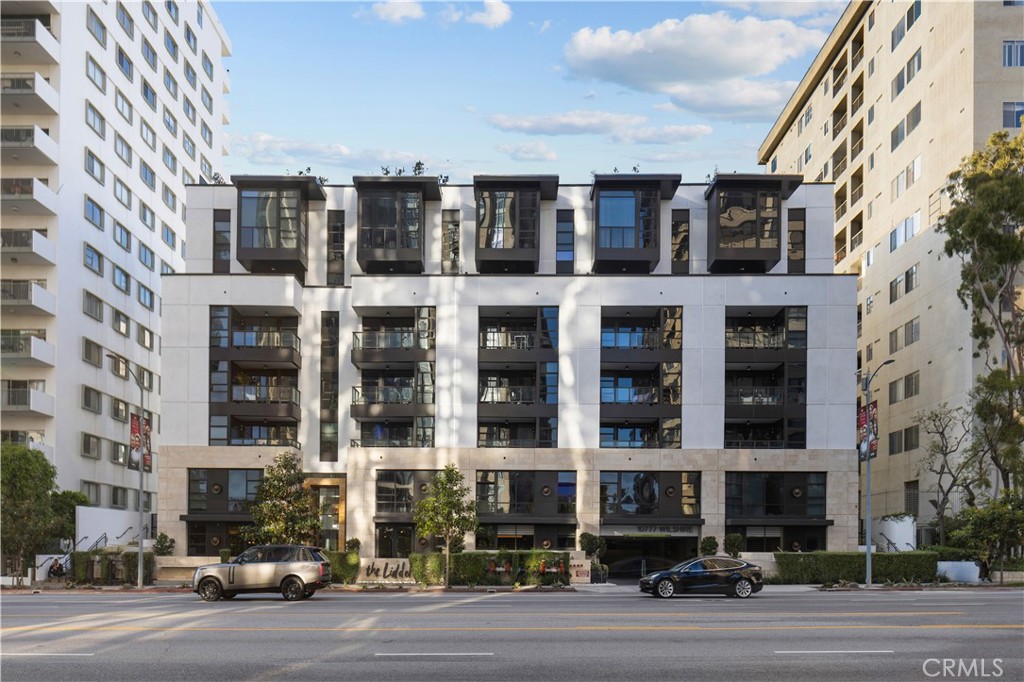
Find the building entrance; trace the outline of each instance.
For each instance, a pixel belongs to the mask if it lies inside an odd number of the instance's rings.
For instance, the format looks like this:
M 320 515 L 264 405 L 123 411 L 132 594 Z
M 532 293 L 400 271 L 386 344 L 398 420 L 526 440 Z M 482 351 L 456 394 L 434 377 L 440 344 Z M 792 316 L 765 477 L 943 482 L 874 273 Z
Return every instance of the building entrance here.
M 698 538 L 692 537 L 635 538 L 628 537 L 605 537 L 607 549 L 601 560 L 609 567 L 609 578 L 637 579 L 647 572 L 669 568 L 686 559 L 697 556 L 698 550 Z

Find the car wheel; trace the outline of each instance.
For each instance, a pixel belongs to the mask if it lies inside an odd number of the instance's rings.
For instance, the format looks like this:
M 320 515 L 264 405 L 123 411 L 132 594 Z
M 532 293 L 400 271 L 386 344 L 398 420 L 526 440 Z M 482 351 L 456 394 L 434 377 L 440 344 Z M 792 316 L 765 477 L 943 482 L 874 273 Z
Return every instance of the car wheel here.
M 201 599 L 208 602 L 214 602 L 220 599 L 223 595 L 220 583 L 215 578 L 206 578 L 199 583 L 198 592 Z
M 282 596 L 289 601 L 296 601 L 302 599 L 305 592 L 305 587 L 299 578 L 293 576 L 288 578 L 282 583 L 281 590 Z
M 238 593 L 232 592 L 223 592 L 221 596 L 222 599 L 229 600 L 234 598 L 237 594 Z
M 307 588 L 304 592 L 302 598 L 303 599 L 310 599 L 315 593 L 317 591 L 311 588 Z
M 671 580 L 666 578 L 658 582 L 656 586 L 656 595 L 661 598 L 671 598 L 675 593 L 675 585 Z
M 745 578 L 741 578 L 735 582 L 733 586 L 733 594 L 739 598 L 747 598 L 753 593 L 753 587 L 750 581 Z

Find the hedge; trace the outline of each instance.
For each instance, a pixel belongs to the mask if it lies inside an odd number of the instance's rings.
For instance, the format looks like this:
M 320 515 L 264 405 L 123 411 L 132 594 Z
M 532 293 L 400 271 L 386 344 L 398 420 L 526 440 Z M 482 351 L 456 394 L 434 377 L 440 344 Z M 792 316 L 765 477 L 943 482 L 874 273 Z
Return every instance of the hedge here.
M 866 576 L 866 562 L 864 552 L 811 552 L 807 553 L 774 553 L 777 570 L 774 582 L 784 584 L 820 584 L 844 581 L 856 583 L 863 582 Z M 895 553 L 873 553 L 872 558 L 872 580 L 877 583 L 894 582 L 930 582 L 936 580 L 938 553 L 929 551 L 910 551 Z
M 359 554 L 358 550 L 352 551 L 328 551 L 326 550 L 322 552 L 328 559 L 331 564 L 332 570 L 332 582 L 337 583 L 351 584 L 355 582 L 358 577 L 360 565 Z
M 137 584 L 138 551 L 127 551 L 121 554 L 121 558 L 124 570 L 123 577 L 123 583 L 133 585 Z M 155 554 L 152 552 L 143 552 L 143 584 L 153 584 L 155 566 Z
M 137 551 L 127 551 L 117 555 L 106 552 L 96 552 L 80 551 L 71 553 L 70 579 L 79 584 L 114 584 L 119 583 L 135 585 L 137 581 Z M 151 552 L 144 552 L 143 558 L 144 564 L 144 584 L 152 584 L 155 570 L 155 555 Z M 99 561 L 99 577 L 95 577 L 89 572 L 94 561 Z M 119 563 L 122 570 L 120 579 L 117 576 Z
M 498 550 L 497 552 L 485 551 L 462 552 L 451 555 L 450 584 L 475 586 L 520 585 L 556 585 L 569 583 L 569 553 L 541 550 Z M 416 553 L 409 557 L 412 576 L 417 583 L 433 585 L 444 584 L 444 554 L 435 552 L 426 554 Z
M 938 555 L 938 561 L 975 561 L 978 557 L 978 551 L 956 547 L 937 545 L 919 547 L 919 550 L 936 552 Z

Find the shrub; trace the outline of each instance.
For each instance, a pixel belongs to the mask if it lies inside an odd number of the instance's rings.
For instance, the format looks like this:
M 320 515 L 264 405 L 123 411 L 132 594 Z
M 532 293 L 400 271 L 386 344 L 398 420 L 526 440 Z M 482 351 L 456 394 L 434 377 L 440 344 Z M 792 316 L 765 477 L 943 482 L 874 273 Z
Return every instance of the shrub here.
M 725 536 L 724 541 L 724 550 L 730 557 L 737 558 L 742 550 L 744 543 L 744 535 L 737 533 L 730 533 Z
M 352 537 L 345 541 L 345 552 L 354 552 L 358 553 L 361 547 L 361 541 L 357 538 Z
M 976 551 L 970 549 L 939 545 L 918 547 L 922 551 L 930 551 L 938 553 L 938 561 L 975 561 L 978 557 Z
M 715 555 L 718 551 L 718 542 L 716 536 L 704 536 L 700 542 L 700 552 L 702 556 Z
M 91 576 L 88 575 L 90 556 L 89 552 L 77 551 L 70 554 L 71 559 L 70 576 L 75 583 L 83 584 L 91 582 Z
M 219 550 L 220 563 L 229 563 L 231 556 L 231 550 L 226 548 Z
M 126 584 L 137 584 L 137 573 L 138 555 L 137 551 L 127 551 L 121 554 L 121 559 L 124 570 L 124 577 L 123 579 Z M 143 584 L 152 584 L 155 570 L 155 555 L 151 552 L 143 552 Z
M 601 554 L 603 554 L 607 547 L 606 539 L 592 534 L 588 532 L 585 532 L 580 534 L 580 548 L 584 551 L 586 555 L 594 559 L 599 559 Z
M 331 564 L 332 570 L 332 582 L 336 583 L 353 584 L 357 580 L 360 566 L 358 550 L 352 550 L 343 552 L 327 551 L 322 552 Z
M 154 551 L 157 556 L 169 556 L 173 554 L 175 545 L 175 540 L 171 538 L 164 532 L 160 532 L 157 537 L 154 543 Z
M 863 582 L 866 576 L 865 554 L 861 552 L 811 552 L 807 553 L 775 553 L 777 571 L 776 582 L 780 584 L 813 584 L 836 583 L 841 581 L 854 582 Z M 876 553 L 872 555 L 872 579 L 874 583 L 893 582 L 930 582 L 936 580 L 938 553 L 919 550 L 895 553 Z
M 550 585 L 567 584 L 569 580 L 569 553 L 544 550 L 500 550 L 496 552 L 488 551 L 463 552 L 451 555 L 450 585 Z M 410 555 L 410 565 L 412 574 L 417 583 L 433 585 L 444 584 L 444 556 L 438 553 L 420 554 Z M 540 573 L 542 565 L 545 569 L 561 567 L 560 571 Z

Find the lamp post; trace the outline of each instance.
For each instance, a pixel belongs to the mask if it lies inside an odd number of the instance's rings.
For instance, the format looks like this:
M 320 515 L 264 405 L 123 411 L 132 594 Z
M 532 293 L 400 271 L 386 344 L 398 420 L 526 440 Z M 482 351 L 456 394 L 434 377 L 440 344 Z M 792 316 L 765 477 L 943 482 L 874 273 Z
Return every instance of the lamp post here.
M 143 439 L 140 445 L 143 453 L 139 461 L 138 504 L 138 543 L 137 566 L 137 588 L 142 589 L 144 585 L 143 532 L 144 522 L 143 498 L 144 494 L 144 463 L 145 445 L 143 429 L 144 421 L 144 387 L 142 382 L 135 372 L 128 366 L 127 361 L 111 353 L 107 353 L 106 357 L 115 362 L 125 362 L 125 368 L 138 386 L 140 391 L 140 399 L 138 415 L 140 435 Z M 129 438 L 129 451 L 131 446 Z
M 866 587 L 870 588 L 872 584 L 871 495 L 871 463 L 870 442 L 872 435 L 870 415 L 871 395 L 871 383 L 876 374 L 885 366 L 895 362 L 891 358 L 886 360 L 872 373 L 865 367 L 863 388 L 865 395 L 865 434 L 860 446 L 860 453 L 865 462 L 866 487 L 865 492 L 865 527 L 866 543 L 865 547 L 866 559 Z

